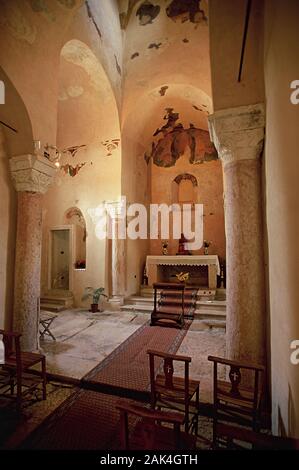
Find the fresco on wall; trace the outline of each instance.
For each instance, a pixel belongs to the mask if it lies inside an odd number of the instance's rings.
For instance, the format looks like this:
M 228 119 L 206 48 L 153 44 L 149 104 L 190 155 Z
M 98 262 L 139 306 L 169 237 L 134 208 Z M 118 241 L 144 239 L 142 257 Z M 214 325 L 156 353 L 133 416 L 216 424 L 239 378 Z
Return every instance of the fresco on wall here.
M 153 20 L 157 17 L 160 12 L 160 7 L 159 5 L 155 5 L 149 1 L 145 0 L 139 7 L 136 12 L 136 16 L 138 16 L 139 20 L 139 24 L 143 26 L 153 23 Z
M 6 27 L 11 35 L 18 40 L 22 40 L 26 42 L 31 45 L 35 42 L 37 34 L 37 30 L 35 25 L 30 22 L 24 15 L 21 8 L 14 2 L 6 2 L 1 5 L 0 24 L 1 28 Z
M 107 156 L 111 156 L 113 151 L 117 149 L 119 145 L 120 141 L 120 139 L 118 138 L 114 139 L 109 139 L 101 142 L 104 147 L 105 147 L 107 152 L 106 155 Z
M 119 75 L 121 76 L 122 73 L 121 68 L 119 64 L 118 60 L 115 54 L 114 53 L 115 63 L 116 69 Z
M 167 86 L 162 86 L 159 91 L 159 93 L 161 96 L 165 96 L 166 92 L 169 87 Z
M 189 160 L 191 164 L 197 164 L 217 159 L 218 157 L 216 149 L 210 139 L 208 131 L 197 128 L 191 122 L 189 128 L 185 128 L 179 121 L 179 113 L 174 112 L 173 108 L 166 108 L 166 113 L 163 119 L 167 122 L 162 127 L 157 129 L 153 135 L 156 139 L 152 143 L 150 149 L 143 155 L 148 164 L 151 158 L 152 158 L 155 165 L 162 167 L 169 167 L 174 166 L 176 162 L 185 152 L 188 147 L 190 151 Z
M 131 55 L 131 59 L 133 59 L 139 56 L 139 54 L 140 53 L 136 52 Z
M 196 187 L 198 186 L 198 184 L 197 180 L 195 176 L 187 173 L 184 173 L 179 175 L 173 180 L 178 184 L 179 184 L 184 180 L 189 180 L 191 181 L 193 186 Z
M 64 154 L 69 153 L 72 158 L 74 158 L 79 150 L 85 148 L 86 146 L 86 144 L 82 144 L 82 145 L 73 146 L 62 150 L 63 155 Z
M 87 14 L 94 26 L 100 39 L 102 39 L 102 35 L 97 23 L 92 12 L 89 4 L 87 0 L 85 3 Z
M 82 3 L 82 0 L 57 0 L 58 3 L 63 6 L 69 9 L 71 9 L 76 6 L 77 2 L 78 4 Z
M 177 20 L 182 22 L 189 21 L 193 23 L 199 23 L 203 21 L 207 21 L 207 18 L 203 9 L 200 8 L 201 0 L 172 0 L 170 4 L 166 7 L 166 15 L 174 21 L 178 21 Z
M 86 164 L 88 162 L 81 162 L 83 163 L 78 163 L 75 167 L 67 163 L 67 164 L 61 166 L 61 169 L 65 172 L 63 173 L 67 174 L 72 177 L 75 177 L 79 172 Z

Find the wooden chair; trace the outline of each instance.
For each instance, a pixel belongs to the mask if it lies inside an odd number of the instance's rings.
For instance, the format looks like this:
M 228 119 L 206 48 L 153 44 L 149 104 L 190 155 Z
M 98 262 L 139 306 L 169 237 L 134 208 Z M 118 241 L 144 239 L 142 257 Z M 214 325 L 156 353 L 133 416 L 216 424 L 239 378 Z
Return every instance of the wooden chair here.
M 15 385 L 17 390 L 16 395 L 17 410 L 20 411 L 21 407 L 23 392 L 22 388 L 25 387 L 27 392 L 37 387 L 41 376 L 42 382 L 42 387 L 43 399 L 46 400 L 46 359 L 44 355 L 31 352 L 25 352 L 21 351 L 20 342 L 21 334 L 16 332 L 0 330 L 0 335 L 2 335 L 5 349 L 5 359 L 4 364 L 0 365 L 2 372 L 3 384 L 5 381 L 5 375 L 10 387 L 11 397 L 13 397 Z M 40 363 L 41 365 L 41 371 L 31 370 L 32 367 Z M 30 373 L 29 386 L 28 383 L 28 374 Z
M 162 407 L 169 408 L 182 412 L 184 414 L 185 432 L 193 430 L 197 433 L 198 423 L 199 397 L 199 388 L 200 382 L 189 378 L 189 365 L 191 361 L 191 357 L 174 355 L 153 350 L 148 350 L 150 366 L 151 405 L 153 409 Z M 184 362 L 184 377 L 180 377 L 174 376 L 174 362 Z M 162 359 L 163 373 L 156 375 L 157 362 Z M 190 421 L 190 414 L 193 414 L 193 419 Z
M 263 376 L 265 368 L 262 365 L 246 363 L 213 356 L 208 356 L 208 360 L 213 362 L 214 366 L 213 379 L 213 445 L 217 447 L 217 424 L 219 420 L 230 421 L 249 426 L 256 431 L 260 429 L 261 408 L 263 389 Z M 229 374 L 228 372 L 229 381 L 220 379 L 218 365 L 224 365 L 226 374 L 226 368 L 229 367 Z M 246 385 L 241 384 L 242 378 L 246 380 Z
M 251 443 L 252 449 L 261 450 L 299 450 L 299 439 L 276 436 L 253 431 L 248 429 L 242 428 L 221 423 L 217 423 L 217 435 L 225 440 L 225 447 L 231 449 L 248 449 L 248 445 L 244 447 L 244 444 Z
M 182 414 L 155 410 L 138 405 L 125 403 L 116 406 L 120 413 L 121 418 L 120 427 L 120 450 L 179 450 L 195 450 L 196 446 L 196 437 L 192 436 L 180 431 L 180 427 L 184 421 Z M 130 416 L 130 424 L 129 421 L 129 414 L 134 416 L 133 424 Z M 168 424 L 167 428 L 162 423 Z

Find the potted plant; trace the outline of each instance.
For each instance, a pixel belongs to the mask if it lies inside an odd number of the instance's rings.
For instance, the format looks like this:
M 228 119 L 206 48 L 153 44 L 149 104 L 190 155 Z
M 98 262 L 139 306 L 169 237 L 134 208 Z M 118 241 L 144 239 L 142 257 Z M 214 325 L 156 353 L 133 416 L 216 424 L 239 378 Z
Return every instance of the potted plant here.
M 90 311 L 94 313 L 100 311 L 98 307 L 99 305 L 99 301 L 102 296 L 107 298 L 108 296 L 104 293 L 105 289 L 103 287 L 97 288 L 90 287 L 86 287 L 84 293 L 81 300 L 85 300 L 89 298 L 92 298 L 91 308 Z

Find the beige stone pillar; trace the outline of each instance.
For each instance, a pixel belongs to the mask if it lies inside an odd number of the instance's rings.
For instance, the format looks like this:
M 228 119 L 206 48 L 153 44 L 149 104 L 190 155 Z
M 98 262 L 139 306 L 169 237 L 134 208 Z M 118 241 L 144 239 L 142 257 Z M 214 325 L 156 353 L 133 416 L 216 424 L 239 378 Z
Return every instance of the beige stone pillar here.
M 125 233 L 126 229 L 125 210 L 125 206 L 123 202 L 112 202 L 110 203 L 106 203 L 106 208 L 109 215 L 111 243 L 111 295 L 109 302 L 113 309 L 117 309 L 124 303 L 125 289 L 125 271 L 126 267 L 125 258 Z
M 22 333 L 21 343 L 24 350 L 32 351 L 38 349 L 38 300 L 40 296 L 41 241 L 42 231 L 42 197 L 52 180 L 55 173 L 55 166 L 45 158 L 34 155 L 22 155 L 10 159 L 10 166 L 13 182 L 18 194 L 17 229 L 15 263 L 13 326 L 14 330 Z
M 263 200 L 261 188 L 261 163 L 260 159 L 264 140 L 264 105 L 258 104 L 218 111 L 209 117 L 210 135 L 218 151 L 219 157 L 222 161 L 224 181 L 227 281 L 227 357 L 265 364 L 265 328 L 266 322 L 265 295 L 262 208 Z

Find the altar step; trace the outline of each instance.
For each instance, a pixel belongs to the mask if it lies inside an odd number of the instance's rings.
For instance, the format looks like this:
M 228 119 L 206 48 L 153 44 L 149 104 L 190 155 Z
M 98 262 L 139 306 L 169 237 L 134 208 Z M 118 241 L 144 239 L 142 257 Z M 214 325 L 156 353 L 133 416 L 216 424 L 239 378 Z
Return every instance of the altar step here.
M 194 318 L 199 320 L 203 324 L 203 328 L 225 328 L 226 324 L 226 300 L 209 300 L 207 297 L 207 300 L 196 300 L 196 307 L 194 313 Z M 153 295 L 149 295 L 152 289 L 148 288 L 147 295 L 139 295 L 141 296 L 134 295 L 125 299 L 125 304 L 121 308 L 122 311 L 134 313 L 146 313 L 150 315 L 153 309 L 154 305 Z
M 71 292 L 67 292 L 63 291 L 61 292 L 53 291 L 49 291 L 41 297 L 40 302 L 40 306 L 41 310 L 46 310 L 58 313 L 73 307 L 73 296 Z
M 200 288 L 197 295 L 198 299 L 207 300 L 218 300 L 225 301 L 226 299 L 226 289 L 224 288 L 219 288 L 212 290 L 208 288 Z M 140 296 L 144 298 L 152 298 L 154 293 L 153 287 L 141 285 L 140 290 Z

